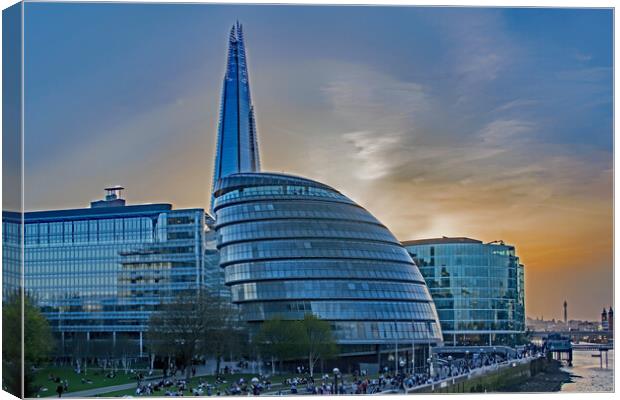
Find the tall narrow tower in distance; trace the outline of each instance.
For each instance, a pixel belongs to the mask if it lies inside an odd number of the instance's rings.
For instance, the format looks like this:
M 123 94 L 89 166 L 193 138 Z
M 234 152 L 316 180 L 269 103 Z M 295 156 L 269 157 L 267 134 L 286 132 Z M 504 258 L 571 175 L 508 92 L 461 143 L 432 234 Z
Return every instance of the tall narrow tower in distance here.
M 564 318 L 564 322 L 566 326 L 568 324 L 567 313 L 567 301 L 565 300 L 563 304 Z
M 219 179 L 235 173 L 252 172 L 260 172 L 260 163 L 253 107 L 251 100 L 243 31 L 242 25 L 238 22 L 232 27 L 229 38 L 227 66 L 223 84 L 221 101 L 213 182 L 213 188 Z M 213 209 L 213 194 L 211 200 L 211 209 Z
M 609 330 L 608 316 L 607 312 L 605 308 L 603 308 L 603 310 L 601 314 L 601 326 L 602 330 L 606 331 Z

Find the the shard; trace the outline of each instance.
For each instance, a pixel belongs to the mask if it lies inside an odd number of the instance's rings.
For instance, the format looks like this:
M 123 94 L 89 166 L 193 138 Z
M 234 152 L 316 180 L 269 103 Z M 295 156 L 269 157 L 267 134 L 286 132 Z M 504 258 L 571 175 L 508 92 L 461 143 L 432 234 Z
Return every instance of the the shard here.
M 230 31 L 227 65 L 222 92 L 213 182 L 213 188 L 219 179 L 235 173 L 256 172 L 260 170 L 260 164 L 253 106 L 251 100 L 244 39 L 242 25 L 237 22 Z M 213 197 L 210 205 L 213 207 Z

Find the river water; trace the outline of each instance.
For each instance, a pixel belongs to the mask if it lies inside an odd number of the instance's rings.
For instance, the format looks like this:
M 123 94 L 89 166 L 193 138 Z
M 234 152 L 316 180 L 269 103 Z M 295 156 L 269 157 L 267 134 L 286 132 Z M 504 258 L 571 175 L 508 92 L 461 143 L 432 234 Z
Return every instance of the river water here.
M 563 384 L 561 388 L 561 392 L 609 392 L 613 391 L 614 361 L 614 350 L 608 351 L 608 369 L 605 368 L 605 356 L 603 352 L 603 369 L 600 368 L 600 362 L 599 358 L 592 357 L 592 354 L 599 354 L 598 351 L 573 351 L 573 367 L 563 366 L 562 370 L 570 373 L 573 382 Z

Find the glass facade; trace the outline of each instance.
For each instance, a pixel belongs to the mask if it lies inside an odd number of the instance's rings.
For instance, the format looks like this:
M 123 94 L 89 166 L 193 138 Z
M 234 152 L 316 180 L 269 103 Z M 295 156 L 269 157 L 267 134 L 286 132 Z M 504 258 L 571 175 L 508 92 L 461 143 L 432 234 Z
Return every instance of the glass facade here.
M 407 252 L 385 226 L 364 209 L 331 187 L 306 179 L 287 175 L 263 173 L 231 174 L 216 183 L 214 207 L 221 265 L 225 272 L 226 284 L 230 286 L 233 302 L 239 305 L 243 319 L 253 325 L 276 316 L 288 319 L 300 319 L 308 312 L 331 322 L 339 343 L 348 345 L 393 344 L 399 340 L 424 344 L 440 343 L 442 339 L 437 313 L 423 278 Z
M 237 22 L 230 32 L 226 73 L 223 84 L 219 122 L 217 146 L 213 182 L 214 186 L 217 180 L 230 174 L 242 172 L 254 172 L 260 170 L 260 164 L 253 106 L 251 100 L 249 81 L 246 59 L 245 44 L 242 25 Z M 213 207 L 213 198 L 210 206 Z
M 30 212 L 24 213 L 24 289 L 38 303 L 54 331 L 59 333 L 62 341 L 78 334 L 99 337 L 115 336 L 119 333 L 140 340 L 147 328 L 149 316 L 163 302 L 169 301 L 181 292 L 207 287 L 224 293 L 223 274 L 208 247 L 207 237 L 214 237 L 205 224 L 205 213 L 203 209 L 173 210 L 169 204 L 118 206 L 110 202 L 110 206 L 94 202 L 92 208 L 69 210 Z M 19 213 L 3 212 L 3 299 L 19 288 Z
M 22 220 L 23 214 L 17 212 L 3 211 L 2 262 L 3 301 L 8 300 L 10 296 L 18 293 L 21 286 L 21 265 L 22 249 L 21 245 L 22 239 Z
M 465 238 L 443 238 L 404 242 L 403 244 L 415 261 L 425 279 L 436 306 L 446 343 L 472 344 L 477 343 L 509 343 L 515 336 L 525 331 L 524 268 L 515 253 L 515 248 L 502 242 L 485 244 L 476 240 Z

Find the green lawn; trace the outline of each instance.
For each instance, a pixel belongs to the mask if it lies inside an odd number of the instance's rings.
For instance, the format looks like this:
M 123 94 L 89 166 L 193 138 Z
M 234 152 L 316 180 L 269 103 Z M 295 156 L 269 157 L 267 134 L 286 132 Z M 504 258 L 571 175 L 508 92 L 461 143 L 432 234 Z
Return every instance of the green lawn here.
M 38 369 L 35 374 L 34 385 L 43 388 L 47 388 L 46 391 L 40 390 L 38 394 L 41 397 L 57 396 L 55 391 L 58 384 L 48 379 L 50 373 L 63 380 L 67 379 L 69 383 L 69 392 L 74 392 L 110 386 L 120 385 L 130 383 L 136 383 L 135 375 L 129 374 L 125 375 L 123 371 L 118 371 L 116 377 L 111 379 L 104 376 L 110 371 L 104 371 L 99 367 L 88 368 L 86 375 L 82 374 L 77 374 L 72 367 L 60 367 L 49 366 Z M 225 376 L 226 383 L 219 386 L 222 393 L 226 387 L 242 378 L 249 382 L 254 377 L 258 376 L 258 374 L 233 374 Z M 125 395 L 135 396 L 135 385 L 131 388 L 125 390 L 108 392 L 95 397 L 121 397 Z M 194 386 L 198 384 L 199 378 L 203 381 L 213 385 L 216 378 L 212 375 L 205 376 L 197 376 L 190 379 L 190 386 Z M 271 377 L 272 384 L 282 383 L 288 378 L 296 376 L 292 374 L 282 374 Z M 150 395 L 153 396 L 165 396 L 165 389 Z M 92 381 L 92 383 L 81 383 L 82 378 Z M 190 391 L 185 391 L 184 395 L 191 395 Z M 179 374 L 176 379 L 180 378 Z M 216 389 L 213 393 L 215 396 Z
M 92 368 L 88 368 L 86 374 L 78 374 L 69 366 L 63 367 L 47 366 L 37 370 L 34 379 L 34 386 L 43 388 L 47 388 L 47 391 L 41 390 L 39 392 L 40 397 L 56 396 L 56 388 L 59 384 L 48 379 L 50 373 L 64 380 L 68 380 L 68 388 L 70 392 L 85 390 L 94 388 L 110 386 L 135 382 L 135 378 L 130 374 L 125 375 L 124 371 L 118 371 L 116 377 L 111 379 L 106 377 L 107 371 L 105 372 L 100 368 L 96 367 Z M 81 382 L 82 378 L 92 381 L 91 384 Z
M 249 382 L 253 377 L 257 377 L 259 374 L 234 374 L 225 376 L 226 383 L 222 384 L 218 386 L 223 396 L 224 392 L 224 389 L 234 382 L 236 382 L 241 378 Z M 135 396 L 135 386 L 130 389 L 110 392 L 94 396 L 97 397 L 121 397 L 126 395 Z M 215 380 L 215 376 L 209 375 L 210 376 L 194 377 L 190 380 L 190 386 L 197 386 L 200 377 L 205 383 L 214 384 Z M 295 375 L 290 374 L 284 374 L 282 375 L 277 375 L 271 378 L 272 384 L 281 383 Z M 161 390 L 146 397 L 164 396 L 167 389 L 168 390 L 176 390 L 175 386 L 170 388 Z M 192 395 L 188 389 L 184 393 L 185 397 Z M 218 389 L 214 389 L 212 395 L 214 396 Z M 202 395 L 206 397 L 206 392 Z

